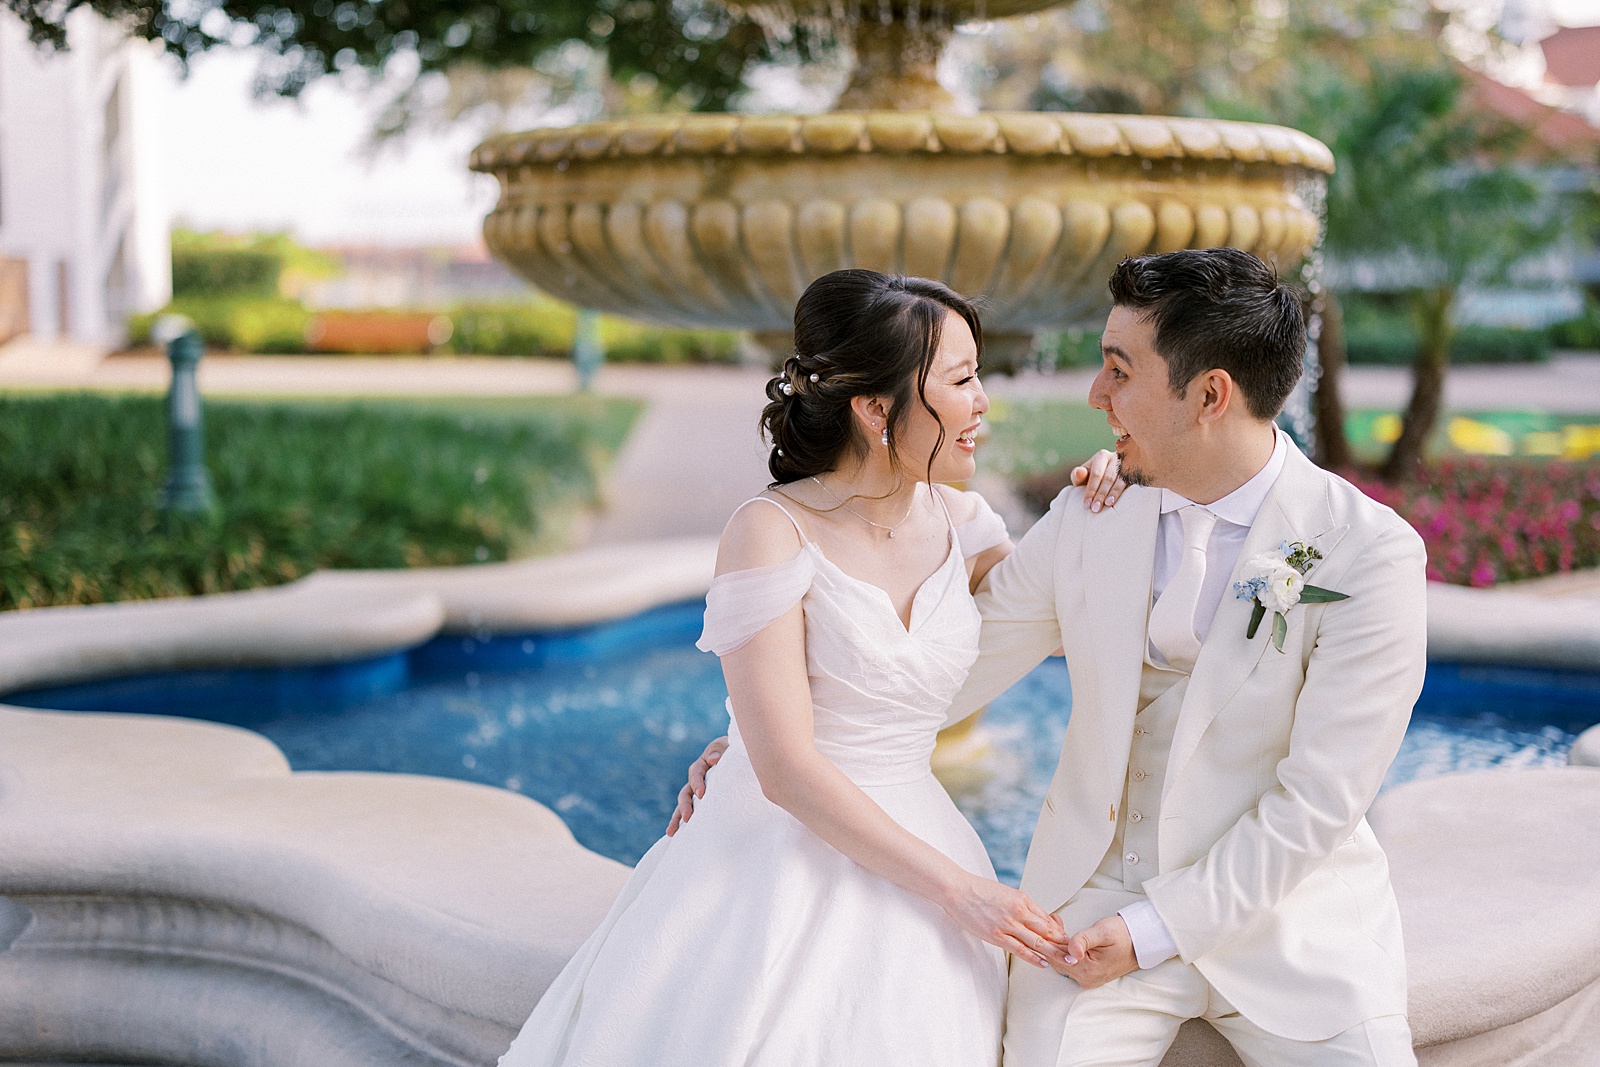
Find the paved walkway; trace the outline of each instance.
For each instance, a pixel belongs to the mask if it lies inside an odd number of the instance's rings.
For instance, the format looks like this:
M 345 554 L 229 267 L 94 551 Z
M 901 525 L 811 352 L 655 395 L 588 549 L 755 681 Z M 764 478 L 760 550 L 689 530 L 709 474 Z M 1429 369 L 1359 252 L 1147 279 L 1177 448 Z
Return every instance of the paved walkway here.
M 765 451 L 756 430 L 768 373 L 760 368 L 616 365 L 603 368 L 596 385 L 601 394 L 642 398 L 649 404 L 616 462 L 606 495 L 608 503 L 585 539 L 595 544 L 719 532 L 732 508 L 766 485 Z M 211 395 L 514 395 L 570 393 L 577 384 L 571 364 L 559 360 L 498 358 L 211 357 L 201 365 L 201 389 Z M 1523 408 L 1575 414 L 1600 412 L 1600 354 L 1562 355 L 1543 365 L 1452 368 L 1445 405 L 1454 410 Z M 154 356 L 120 356 L 96 361 L 82 350 L 13 343 L 0 350 L 0 388 L 163 390 L 169 377 L 165 359 Z M 1400 408 L 1411 386 L 1406 369 L 1361 367 L 1349 372 L 1343 389 L 1349 406 Z M 1086 397 L 1091 373 L 1075 371 L 1051 375 L 994 376 L 985 381 L 992 395 Z

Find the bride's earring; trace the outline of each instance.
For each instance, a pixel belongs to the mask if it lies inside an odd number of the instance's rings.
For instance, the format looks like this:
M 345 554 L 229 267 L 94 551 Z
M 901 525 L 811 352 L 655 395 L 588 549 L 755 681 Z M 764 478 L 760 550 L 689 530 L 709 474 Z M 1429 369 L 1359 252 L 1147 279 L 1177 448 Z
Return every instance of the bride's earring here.
M 885 425 L 882 431 L 881 438 L 882 444 L 887 447 L 889 443 L 889 433 Z

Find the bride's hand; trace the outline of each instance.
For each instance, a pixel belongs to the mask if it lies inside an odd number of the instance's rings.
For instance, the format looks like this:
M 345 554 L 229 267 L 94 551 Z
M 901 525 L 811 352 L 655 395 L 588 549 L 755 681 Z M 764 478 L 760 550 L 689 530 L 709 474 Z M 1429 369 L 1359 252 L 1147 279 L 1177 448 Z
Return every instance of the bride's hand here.
M 1064 967 L 1077 962 L 1066 958 L 1067 936 L 1058 919 L 1044 911 L 1024 893 L 991 879 L 969 874 L 961 880 L 942 903 L 943 908 L 957 924 L 973 935 L 1008 952 L 1037 967 L 1048 967 L 1052 958 Z
M 666 831 L 667 836 L 673 836 L 681 825 L 689 820 L 692 815 L 696 799 L 704 796 L 706 785 L 706 774 L 720 759 L 729 746 L 729 739 L 725 736 L 714 739 L 709 743 L 699 758 L 690 766 L 688 781 L 679 794 L 676 807 Z
M 1127 484 L 1118 476 L 1119 460 L 1114 452 L 1102 449 L 1096 452 L 1085 464 L 1074 468 L 1070 474 L 1071 485 L 1086 487 L 1085 505 L 1095 512 L 1114 505 Z

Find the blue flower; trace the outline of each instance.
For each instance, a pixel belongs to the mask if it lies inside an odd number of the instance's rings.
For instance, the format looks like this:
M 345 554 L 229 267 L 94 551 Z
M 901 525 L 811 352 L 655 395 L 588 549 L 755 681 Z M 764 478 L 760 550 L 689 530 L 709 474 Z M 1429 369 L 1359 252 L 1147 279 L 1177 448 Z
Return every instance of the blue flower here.
M 1246 580 L 1234 583 L 1234 589 L 1238 600 L 1249 600 L 1257 598 L 1264 591 L 1266 583 L 1266 576 L 1257 576 Z

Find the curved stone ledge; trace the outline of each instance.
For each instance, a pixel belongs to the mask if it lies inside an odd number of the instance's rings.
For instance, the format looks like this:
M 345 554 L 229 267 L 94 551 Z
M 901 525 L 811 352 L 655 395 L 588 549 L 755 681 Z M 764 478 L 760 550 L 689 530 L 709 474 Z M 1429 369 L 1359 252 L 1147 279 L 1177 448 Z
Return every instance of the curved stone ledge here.
M 292 774 L 270 741 L 237 728 L 163 717 L 39 712 L 0 708 L 0 1059 L 120 1059 L 182 1064 L 457 1064 L 493 1062 L 553 976 L 602 917 L 627 874 L 624 867 L 584 850 L 549 809 L 509 792 L 453 781 L 402 775 Z
M 0 957 L 0 1057 L 50 1060 L 94 1054 L 166 1063 L 205 1064 L 229 1061 L 225 1051 L 243 1044 L 260 1048 L 267 1062 L 336 1065 L 380 1062 L 465 1067 L 490 1061 L 508 1044 L 516 1029 L 463 1011 L 446 1009 L 356 966 L 320 937 L 271 917 L 188 900 L 98 896 L 13 896 L 13 904 L 28 911 L 29 927 Z
M 1600 767 L 1600 726 L 1594 726 L 1580 734 L 1569 752 L 1568 761 L 1571 766 Z
M 1430 581 L 1428 591 L 1428 653 L 1431 660 L 1588 670 L 1600 668 L 1600 595 L 1551 596 L 1539 591 L 1536 583 L 1529 583 L 1491 589 L 1474 589 Z
M 1409 975 L 1409 1016 L 1420 1067 L 1590 1067 L 1600 1036 L 1600 872 L 1592 858 L 1600 852 L 1600 776 L 1586 770 L 1548 769 L 1456 773 L 1399 786 L 1380 797 L 1368 817 L 1387 854 L 1402 917 Z M 1161 1067 L 1243 1067 L 1231 1048 L 1208 1024 L 1187 1022 Z
M 476 636 L 545 632 L 594 625 L 705 595 L 714 569 L 716 538 L 687 538 L 602 547 L 561 555 L 498 564 L 407 570 L 323 571 L 283 587 L 241 593 L 0 613 L 0 693 L 137 673 L 217 667 L 285 666 L 354 660 L 410 648 L 442 632 Z M 1592 670 L 1600 663 L 1600 593 L 1567 580 L 1548 593 L 1541 582 L 1484 590 L 1429 583 L 1429 657 L 1450 662 Z
M 410 648 L 442 632 L 467 634 L 530 633 L 588 626 L 705 595 L 715 564 L 716 538 L 693 538 L 604 547 L 551 557 L 476 566 L 406 570 L 324 571 L 282 587 L 238 593 L 75 607 L 48 608 L 0 613 L 0 693 L 130 674 L 199 668 L 280 666 L 354 660 Z
M 1388 855 L 1406 937 L 1413 1033 L 1418 1047 L 1493 1045 L 1483 1036 L 1567 1008 L 1579 1012 L 1588 1043 L 1600 1035 L 1600 866 L 1600 777 L 1585 768 L 1547 768 L 1458 773 L 1404 784 L 1381 796 L 1369 818 Z

